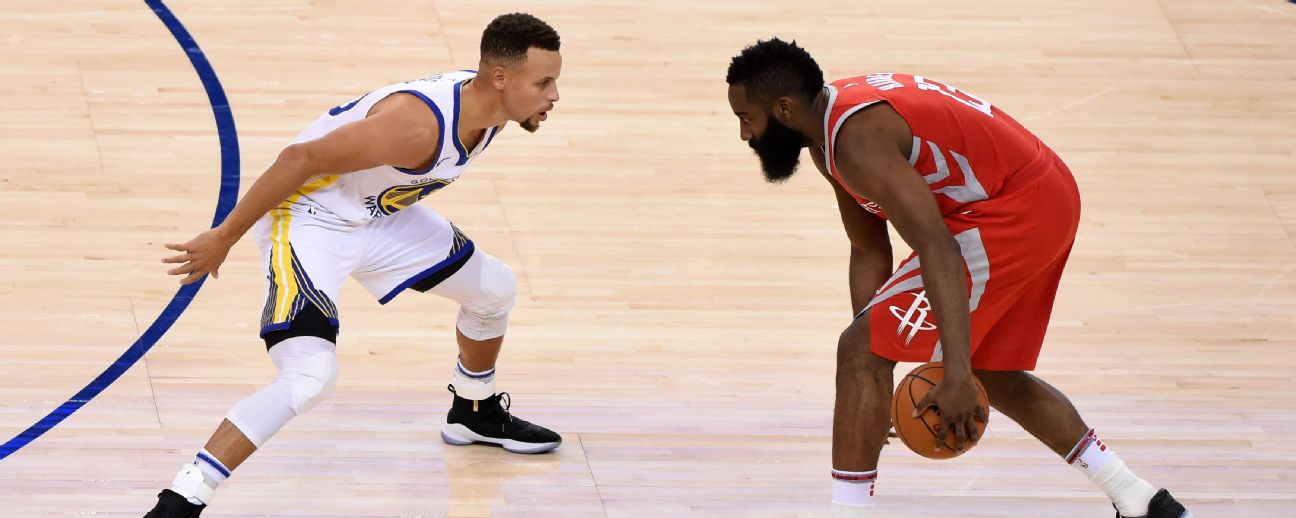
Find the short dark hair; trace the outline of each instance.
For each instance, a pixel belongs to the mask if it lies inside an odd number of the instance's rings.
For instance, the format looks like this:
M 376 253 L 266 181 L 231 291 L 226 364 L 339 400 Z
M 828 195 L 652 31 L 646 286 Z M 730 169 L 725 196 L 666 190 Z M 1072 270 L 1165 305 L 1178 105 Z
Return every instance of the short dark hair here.
M 559 51 L 560 40 L 556 31 L 545 22 L 529 14 L 523 13 L 511 13 L 498 16 L 483 31 L 480 46 L 481 60 L 508 65 L 525 59 L 528 50 L 533 47 L 553 51 Z
M 726 81 L 731 85 L 745 86 L 748 100 L 768 107 L 776 98 L 787 95 L 797 95 L 807 101 L 812 101 L 824 87 L 824 78 L 822 70 L 806 50 L 796 44 L 795 40 L 789 43 L 775 37 L 744 48 L 742 52 L 733 58 L 728 69 Z

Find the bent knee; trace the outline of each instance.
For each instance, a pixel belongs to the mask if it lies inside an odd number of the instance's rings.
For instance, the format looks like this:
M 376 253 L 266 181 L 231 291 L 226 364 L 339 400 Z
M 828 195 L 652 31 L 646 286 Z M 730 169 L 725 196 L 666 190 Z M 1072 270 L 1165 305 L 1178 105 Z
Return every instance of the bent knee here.
M 286 386 L 289 397 L 287 402 L 294 414 L 305 413 L 314 407 L 332 392 L 336 384 L 338 369 L 335 347 L 332 343 L 313 337 L 297 337 L 285 341 L 271 349 L 279 368 L 279 373 L 274 383 Z
M 317 369 L 284 373 L 283 377 L 289 389 L 290 399 L 289 404 L 294 413 L 299 415 L 312 409 L 325 399 L 334 390 L 336 383 L 337 369 L 335 364 L 330 367 Z
M 838 375 L 853 373 L 867 373 L 888 371 L 894 367 L 895 362 L 877 355 L 870 350 L 870 331 L 867 315 L 854 320 L 840 335 L 838 344 L 837 357 Z
M 515 303 L 517 291 L 517 278 L 511 268 L 492 257 L 488 257 L 484 263 L 478 293 L 472 300 L 463 301 L 461 305 L 464 311 L 480 318 L 492 318 L 506 313 L 511 310 Z
M 845 328 L 839 336 L 838 346 L 839 354 L 844 350 L 853 350 L 857 349 L 866 350 L 869 348 L 870 333 L 869 320 L 866 315 L 855 319 Z
M 461 309 L 457 324 L 458 330 L 466 337 L 473 340 L 480 341 L 496 338 L 503 335 L 507 329 L 508 315 L 515 303 L 517 290 L 517 278 L 510 268 L 492 257 L 487 256 L 483 264 L 477 293 L 470 298 L 461 301 Z

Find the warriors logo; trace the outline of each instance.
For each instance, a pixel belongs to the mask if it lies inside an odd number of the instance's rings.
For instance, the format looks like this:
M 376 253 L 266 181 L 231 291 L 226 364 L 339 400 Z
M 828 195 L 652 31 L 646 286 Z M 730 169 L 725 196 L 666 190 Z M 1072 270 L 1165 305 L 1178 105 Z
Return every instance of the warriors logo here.
M 366 197 L 365 203 L 372 217 L 376 218 L 390 215 L 415 204 L 420 200 L 438 190 L 452 183 L 455 179 L 435 179 L 428 182 L 415 185 L 401 185 L 388 188 L 379 195 Z

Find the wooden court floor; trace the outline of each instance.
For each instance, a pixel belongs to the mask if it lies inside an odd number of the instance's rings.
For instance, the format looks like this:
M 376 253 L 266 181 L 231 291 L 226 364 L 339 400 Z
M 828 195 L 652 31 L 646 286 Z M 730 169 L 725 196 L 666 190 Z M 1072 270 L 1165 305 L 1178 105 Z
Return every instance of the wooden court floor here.
M 1058 150 L 1078 176 L 1086 211 L 1037 374 L 1067 392 L 1089 422 L 1143 478 L 1170 488 L 1202 516 L 1296 516 L 1296 156 L 1296 5 L 1282 0 L 803 2 L 173 0 L 167 4 L 201 47 L 229 98 L 244 190 L 292 137 L 322 111 L 381 85 L 475 65 L 479 31 L 496 14 L 524 9 L 550 22 L 563 35 L 562 101 L 538 135 L 507 131 L 461 180 L 427 201 L 519 274 L 521 292 L 498 372 L 517 414 L 563 432 L 566 443 L 554 454 L 523 458 L 485 447 L 449 448 L 436 435 L 450 397 L 444 388 L 454 359 L 452 303 L 411 293 L 382 308 L 354 282 L 343 290 L 340 385 L 330 400 L 293 423 L 234 474 L 205 516 L 713 516 L 826 516 L 835 341 L 851 317 L 846 284 L 847 247 L 829 186 L 810 170 L 778 188 L 765 184 L 726 104 L 724 74 L 730 56 L 762 36 L 794 37 L 814 54 L 831 79 L 882 71 L 915 72 L 946 81 L 1001 105 Z M 144 1 L 5 0 L 0 12 L 0 441 L 17 435 L 86 386 L 151 326 L 177 291 L 164 273 L 162 243 L 185 240 L 210 224 L 220 186 L 222 153 L 210 102 L 185 52 Z M 140 516 L 236 401 L 269 380 L 274 371 L 256 334 L 262 283 L 256 246 L 246 239 L 147 356 L 78 412 L 0 463 L 0 516 Z M 982 445 L 958 460 L 929 462 L 894 444 L 883 451 L 876 516 L 1111 516 L 1103 495 L 1002 415 L 994 414 Z

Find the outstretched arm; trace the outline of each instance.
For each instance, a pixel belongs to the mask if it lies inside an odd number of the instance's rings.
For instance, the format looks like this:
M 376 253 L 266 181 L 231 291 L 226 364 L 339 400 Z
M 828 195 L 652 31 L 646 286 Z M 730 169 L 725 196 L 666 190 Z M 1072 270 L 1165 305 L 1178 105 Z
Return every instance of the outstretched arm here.
M 215 277 L 229 250 L 258 219 L 314 178 L 363 170 L 382 165 L 392 165 L 410 168 L 422 167 L 435 158 L 439 127 L 431 110 L 420 100 L 409 94 L 394 94 L 375 105 L 366 118 L 344 125 L 316 140 L 290 145 L 281 152 L 275 161 L 257 180 L 220 225 L 205 231 L 183 244 L 167 243 L 165 247 L 181 253 L 161 260 L 180 265 L 168 271 L 168 275 L 185 275 L 180 284 L 189 284 L 212 272 Z

